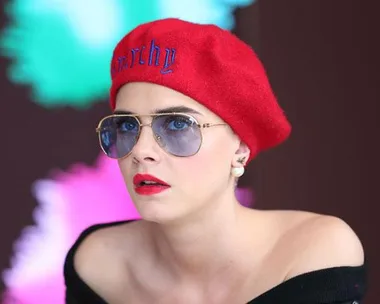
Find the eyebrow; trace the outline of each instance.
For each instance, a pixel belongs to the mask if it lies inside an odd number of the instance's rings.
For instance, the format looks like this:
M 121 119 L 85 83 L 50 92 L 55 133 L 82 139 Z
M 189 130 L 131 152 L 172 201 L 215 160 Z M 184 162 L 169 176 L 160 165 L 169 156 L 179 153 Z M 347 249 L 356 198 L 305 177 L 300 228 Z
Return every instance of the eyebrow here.
M 164 108 L 160 109 L 157 109 L 153 111 L 153 114 L 172 113 L 180 113 L 197 114 L 202 115 L 201 113 L 191 108 L 184 106 L 173 106 L 171 107 Z M 139 115 L 139 114 L 131 112 L 131 111 L 120 110 L 116 110 L 115 112 L 114 110 L 114 114 L 120 114 L 135 115 Z

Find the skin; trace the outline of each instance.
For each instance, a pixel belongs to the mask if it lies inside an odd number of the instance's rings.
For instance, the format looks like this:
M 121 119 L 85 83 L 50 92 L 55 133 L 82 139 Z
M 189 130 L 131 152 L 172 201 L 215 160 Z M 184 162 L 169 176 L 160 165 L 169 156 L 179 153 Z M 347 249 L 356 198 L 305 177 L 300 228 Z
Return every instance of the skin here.
M 363 264 L 364 258 L 363 248 L 357 236 L 345 222 L 335 217 L 299 211 L 264 211 L 248 209 L 239 204 L 234 195 L 235 179 L 231 174 L 231 167 L 242 166 L 238 161 L 241 156 L 249 157 L 249 149 L 228 126 L 219 126 L 203 130 L 203 142 L 200 151 L 192 157 L 175 157 L 165 152 L 155 141 L 150 127 L 144 127 L 138 142 L 129 156 L 119 160 L 119 166 L 130 195 L 141 216 L 142 221 L 101 229 L 91 234 L 80 246 L 75 257 L 75 268 L 84 281 L 99 295 L 109 303 L 152 303 L 246 303 L 282 282 L 305 272 L 336 266 L 358 266 Z M 118 93 L 115 110 L 147 114 L 159 109 L 175 106 L 186 106 L 201 114 L 191 114 L 201 123 L 221 123 L 222 119 L 194 100 L 171 89 L 148 83 L 130 83 L 122 87 Z M 170 189 L 153 196 L 142 196 L 135 193 L 132 181 L 135 173 L 149 173 L 171 185 Z M 143 117 L 143 123 L 150 123 L 151 118 Z

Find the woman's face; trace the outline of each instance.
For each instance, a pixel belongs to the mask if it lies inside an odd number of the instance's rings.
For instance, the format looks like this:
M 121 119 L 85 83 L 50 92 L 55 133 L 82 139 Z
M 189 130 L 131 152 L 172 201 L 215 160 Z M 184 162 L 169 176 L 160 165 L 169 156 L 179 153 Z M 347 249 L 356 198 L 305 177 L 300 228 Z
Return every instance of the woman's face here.
M 199 151 L 194 155 L 186 157 L 178 157 L 167 152 L 155 140 L 152 128 L 148 126 L 142 127 L 139 139 L 128 156 L 119 160 L 119 166 L 131 197 L 142 218 L 148 220 L 162 223 L 180 219 L 200 212 L 224 196 L 231 197 L 231 193 L 234 189 L 234 181 L 231 175 L 231 166 L 241 145 L 239 139 L 226 124 L 209 128 L 201 129 L 203 139 Z M 174 107 L 186 107 L 199 124 L 208 123 L 224 123 L 222 119 L 194 100 L 180 93 L 169 88 L 149 83 L 136 82 L 124 85 L 119 91 L 116 100 L 115 112 L 131 112 L 137 115 L 153 114 L 158 111 Z M 165 182 L 170 187 L 164 187 L 148 185 L 141 186 L 133 184 L 136 174 L 149 174 Z M 140 120 L 142 124 L 150 124 L 153 117 L 141 115 Z M 192 139 L 180 143 L 184 145 L 193 145 Z M 184 125 L 173 123 L 174 127 L 182 128 Z

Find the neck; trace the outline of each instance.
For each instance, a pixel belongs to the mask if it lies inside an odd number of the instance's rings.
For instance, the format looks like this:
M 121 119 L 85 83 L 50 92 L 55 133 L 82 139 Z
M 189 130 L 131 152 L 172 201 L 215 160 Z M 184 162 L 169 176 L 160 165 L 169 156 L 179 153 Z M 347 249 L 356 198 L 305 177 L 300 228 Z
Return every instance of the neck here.
M 179 222 L 165 225 L 152 223 L 152 234 L 154 238 L 158 257 L 177 275 L 184 277 L 192 277 L 198 280 L 213 277 L 217 274 L 229 273 L 229 269 L 239 269 L 238 264 L 242 262 L 242 257 L 246 256 L 246 252 L 249 244 L 244 232 L 246 225 L 244 220 L 247 209 L 243 207 L 233 197 L 234 203 L 231 205 L 231 198 L 210 205 L 207 210 L 202 210 L 190 218 L 183 219 Z

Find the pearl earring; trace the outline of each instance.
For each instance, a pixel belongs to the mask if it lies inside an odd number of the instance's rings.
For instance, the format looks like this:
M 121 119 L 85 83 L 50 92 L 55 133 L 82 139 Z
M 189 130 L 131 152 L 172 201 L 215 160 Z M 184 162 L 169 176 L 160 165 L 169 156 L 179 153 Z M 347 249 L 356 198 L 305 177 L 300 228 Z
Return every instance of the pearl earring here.
M 243 167 L 233 167 L 231 171 L 231 174 L 235 177 L 240 177 L 244 174 L 245 170 L 245 168 Z

